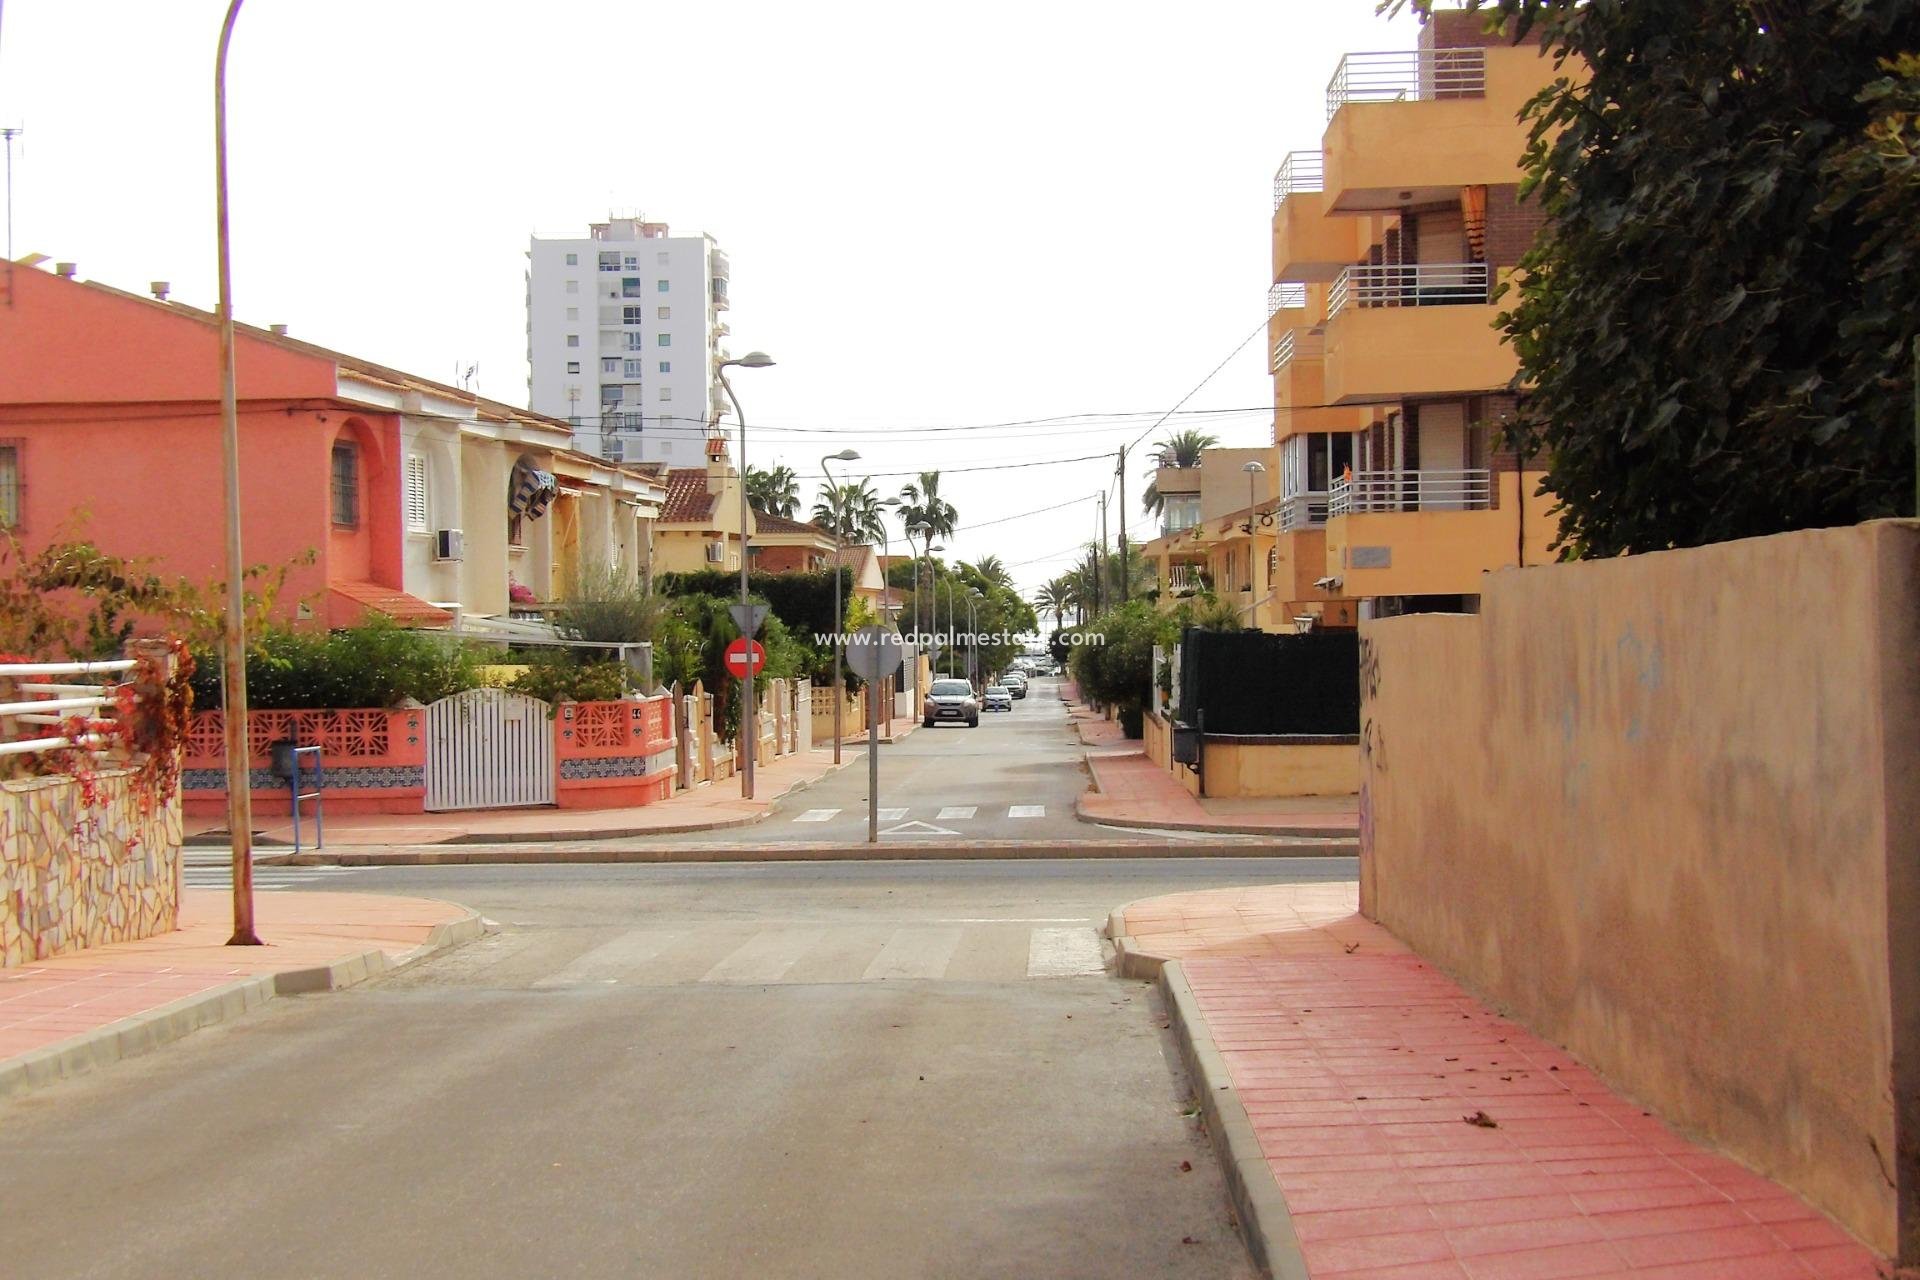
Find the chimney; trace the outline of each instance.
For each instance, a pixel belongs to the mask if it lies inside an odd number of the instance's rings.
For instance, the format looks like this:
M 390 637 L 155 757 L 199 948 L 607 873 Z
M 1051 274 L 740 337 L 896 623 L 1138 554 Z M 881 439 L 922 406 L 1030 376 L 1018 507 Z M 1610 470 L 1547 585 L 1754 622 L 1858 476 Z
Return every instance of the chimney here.
M 77 264 L 72 262 L 58 262 L 55 271 L 58 276 L 65 279 L 73 279 L 77 270 Z
M 170 283 L 166 281 L 152 281 L 149 286 L 150 292 L 156 300 L 166 301 L 170 290 Z
M 707 442 L 706 486 L 710 495 L 718 496 L 722 493 L 726 481 L 734 475 L 725 439 L 710 437 Z
M 270 332 L 277 336 L 287 336 L 288 332 L 288 325 L 283 323 L 277 323 L 270 326 Z

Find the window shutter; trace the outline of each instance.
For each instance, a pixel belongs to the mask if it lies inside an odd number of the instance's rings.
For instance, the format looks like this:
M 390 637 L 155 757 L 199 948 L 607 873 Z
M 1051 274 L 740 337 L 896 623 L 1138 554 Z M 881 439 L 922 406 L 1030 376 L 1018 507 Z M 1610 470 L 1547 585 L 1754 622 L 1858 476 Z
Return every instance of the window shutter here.
M 406 484 L 405 498 L 407 526 L 411 532 L 429 532 L 429 517 L 427 493 L 427 470 L 425 457 L 411 454 L 407 459 L 405 476 Z

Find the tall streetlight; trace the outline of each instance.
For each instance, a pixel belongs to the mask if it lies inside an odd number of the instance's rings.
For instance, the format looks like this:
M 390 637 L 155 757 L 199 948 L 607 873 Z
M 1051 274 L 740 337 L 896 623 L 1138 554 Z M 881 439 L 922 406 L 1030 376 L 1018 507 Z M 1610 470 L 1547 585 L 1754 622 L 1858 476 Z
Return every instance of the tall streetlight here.
M 245 665 L 246 656 L 235 355 L 235 328 L 232 310 L 226 150 L 225 78 L 230 39 L 243 0 L 231 0 L 219 37 L 214 88 L 218 302 L 225 503 L 227 595 L 222 657 L 224 739 L 227 761 L 228 823 L 232 848 L 233 932 L 227 945 L 262 945 L 255 929 L 253 900 L 248 705 Z
M 925 536 L 927 540 L 925 545 L 929 594 L 929 625 L 930 647 L 940 650 L 941 658 L 947 656 L 939 643 L 939 584 L 932 557 L 936 551 L 945 551 L 944 546 L 931 543 L 932 533 L 928 532 Z
M 921 602 L 919 590 L 920 559 L 916 555 L 914 559 L 915 575 L 914 591 L 915 595 L 915 620 L 916 642 L 922 633 Z M 923 547 L 931 544 L 931 525 L 923 519 L 912 523 L 907 526 L 910 556 L 913 552 L 912 541 L 914 532 L 921 533 L 923 540 Z
M 728 367 L 758 368 L 771 367 L 775 362 L 763 352 L 753 351 L 742 357 L 720 361 L 716 367 L 716 373 L 734 409 L 739 425 L 739 457 L 738 466 L 740 538 L 740 601 L 743 611 L 749 607 L 749 565 L 748 546 L 750 515 L 747 484 L 746 419 L 725 372 Z M 747 657 L 742 681 L 741 740 L 745 760 L 741 792 L 742 798 L 753 799 L 757 741 L 753 715 L 754 683 L 752 656 L 753 637 L 748 633 Z
M 1247 574 L 1249 601 L 1248 627 L 1257 629 L 1258 596 L 1255 590 L 1256 580 L 1255 561 L 1257 553 L 1257 508 L 1256 488 L 1258 476 L 1265 473 L 1266 469 L 1259 460 L 1249 460 L 1241 469 L 1249 476 L 1249 512 L 1248 525 L 1249 541 Z
M 984 597 L 977 588 L 969 588 L 966 598 L 969 607 L 970 631 L 972 638 L 969 651 L 972 676 L 975 683 L 979 683 L 983 677 L 979 661 L 979 636 L 976 607 L 977 603 L 984 602 Z
M 834 520 L 835 553 L 834 572 L 834 736 L 833 757 L 836 764 L 841 763 L 843 728 L 842 723 L 844 695 L 843 690 L 844 613 L 841 602 L 841 577 L 843 566 L 843 545 L 842 530 L 844 515 L 839 504 L 843 496 L 827 466 L 828 461 L 856 461 L 862 456 L 852 448 L 821 458 L 821 467 L 828 484 L 828 506 Z

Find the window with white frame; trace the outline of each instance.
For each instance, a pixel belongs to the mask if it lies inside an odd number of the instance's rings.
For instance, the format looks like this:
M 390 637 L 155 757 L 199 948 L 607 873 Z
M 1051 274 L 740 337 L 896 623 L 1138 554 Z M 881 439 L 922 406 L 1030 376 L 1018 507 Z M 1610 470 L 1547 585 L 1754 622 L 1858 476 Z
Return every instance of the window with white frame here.
M 669 320 L 671 317 L 671 308 L 668 306 L 661 306 L 657 308 L 657 318 L 663 320 Z
M 623 306 L 622 311 L 622 324 L 627 325 L 640 325 L 644 323 L 644 308 L 639 306 Z
M 657 291 L 661 293 L 666 293 L 670 291 L 670 280 L 662 279 L 657 282 Z
M 671 335 L 668 333 L 661 333 L 657 335 L 657 345 L 661 347 L 667 347 L 671 345 Z
M 656 260 L 658 265 L 670 265 L 671 257 L 670 251 L 658 251 Z
M 619 357 L 603 357 L 601 363 L 601 370 L 603 374 L 617 374 L 621 372 L 621 361 Z
M 631 351 L 644 350 L 644 334 L 639 332 L 627 332 L 625 336 L 625 349 Z
M 636 380 L 642 377 L 644 360 L 628 358 L 624 361 L 623 376 L 630 380 Z
M 579 374 L 581 366 L 579 361 L 568 361 L 566 368 L 566 372 L 570 374 Z
M 580 316 L 580 311 L 578 307 L 568 307 L 566 310 L 566 319 L 571 322 L 579 321 Z
M 664 374 L 670 374 L 672 368 L 671 361 L 667 361 L 663 360 L 658 362 L 658 372 Z
M 577 294 L 579 291 L 579 280 L 570 279 L 565 282 L 565 292 L 568 294 Z M 569 255 L 570 258 L 577 255 Z
M 565 265 L 570 266 L 578 266 L 578 254 L 574 252 L 570 252 L 565 255 Z
M 405 513 L 408 531 L 416 533 L 429 532 L 428 471 L 426 457 L 417 454 L 407 456 L 405 468 Z
M 580 345 L 580 338 L 578 334 L 568 334 L 566 340 L 566 344 L 568 348 L 578 348 Z
M 658 399 L 662 401 L 670 401 L 672 398 L 672 388 L 669 386 L 663 386 L 659 388 Z

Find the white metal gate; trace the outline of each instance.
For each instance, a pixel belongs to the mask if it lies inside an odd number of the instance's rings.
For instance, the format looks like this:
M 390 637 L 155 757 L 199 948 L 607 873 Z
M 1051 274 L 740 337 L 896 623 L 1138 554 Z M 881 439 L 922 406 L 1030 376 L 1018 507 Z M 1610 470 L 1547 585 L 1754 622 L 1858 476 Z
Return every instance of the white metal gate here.
M 491 688 L 470 690 L 442 699 L 426 708 L 425 810 L 441 811 L 552 804 L 555 798 L 554 732 L 547 703 L 524 695 Z

